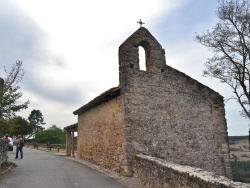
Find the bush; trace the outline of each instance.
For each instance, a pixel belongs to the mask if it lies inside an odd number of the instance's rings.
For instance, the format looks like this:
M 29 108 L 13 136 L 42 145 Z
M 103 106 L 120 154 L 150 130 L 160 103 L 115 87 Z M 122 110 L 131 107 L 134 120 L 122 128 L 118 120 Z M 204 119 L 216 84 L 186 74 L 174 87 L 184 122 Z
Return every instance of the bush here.
M 242 157 L 250 157 L 248 155 L 244 154 L 242 155 L 240 156 Z
M 245 149 L 247 149 L 249 148 L 245 145 L 243 145 L 244 150 Z
M 233 145 L 237 143 L 235 141 L 231 141 L 230 139 L 229 144 L 229 145 Z
M 35 136 L 35 142 L 41 144 L 43 144 L 49 142 L 52 144 L 65 144 L 66 142 L 66 133 L 60 128 L 55 125 L 52 125 L 52 127 L 50 127 L 46 130 L 41 132 L 36 133 Z
M 229 147 L 229 151 L 240 151 L 240 149 L 238 148 L 233 147 Z

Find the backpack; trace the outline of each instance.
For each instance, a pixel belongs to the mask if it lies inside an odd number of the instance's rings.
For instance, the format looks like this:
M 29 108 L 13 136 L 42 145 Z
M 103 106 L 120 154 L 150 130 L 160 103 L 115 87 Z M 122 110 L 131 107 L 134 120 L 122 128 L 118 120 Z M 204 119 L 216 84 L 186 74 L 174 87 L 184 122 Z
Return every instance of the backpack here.
M 24 145 L 24 140 L 23 139 L 19 139 L 20 141 L 20 147 L 23 147 Z

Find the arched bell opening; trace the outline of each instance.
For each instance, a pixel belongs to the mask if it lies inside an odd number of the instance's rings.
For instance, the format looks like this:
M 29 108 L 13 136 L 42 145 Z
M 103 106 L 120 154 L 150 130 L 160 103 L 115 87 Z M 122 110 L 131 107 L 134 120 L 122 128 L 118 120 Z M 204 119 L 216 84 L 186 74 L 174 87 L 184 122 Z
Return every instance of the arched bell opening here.
M 147 70 L 146 67 L 146 56 L 145 51 L 143 47 L 139 46 L 138 49 L 139 47 L 139 70 L 146 71 Z
M 149 43 L 145 41 L 141 41 L 139 44 L 138 49 L 139 55 L 138 59 L 139 63 L 138 61 L 139 65 L 139 70 L 147 71 L 148 67 L 149 62 L 148 64 L 148 62 L 150 57 L 150 47 Z

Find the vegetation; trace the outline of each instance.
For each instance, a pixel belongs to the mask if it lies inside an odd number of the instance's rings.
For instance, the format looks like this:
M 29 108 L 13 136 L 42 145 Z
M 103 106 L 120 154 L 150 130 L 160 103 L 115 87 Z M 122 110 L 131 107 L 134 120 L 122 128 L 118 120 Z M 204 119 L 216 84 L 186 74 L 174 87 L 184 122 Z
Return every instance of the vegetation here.
M 229 147 L 231 160 L 231 165 L 233 176 L 233 180 L 235 181 L 247 183 L 250 183 L 250 177 L 249 173 L 250 173 L 249 169 L 250 165 L 250 151 L 246 144 L 246 139 L 249 137 L 247 136 L 229 136 L 229 141 L 235 144 L 234 145 Z
M 250 47 L 250 34 L 249 30 L 250 26 L 250 3 L 246 0 L 219 0 L 220 4 L 216 12 L 217 16 L 219 20 L 216 25 L 212 29 L 212 31 L 209 30 L 201 35 L 196 34 L 195 40 L 199 43 L 209 48 L 214 54 L 213 58 L 209 58 L 205 64 L 206 68 L 203 73 L 204 76 L 206 76 L 219 79 L 222 83 L 228 84 L 232 89 L 233 95 L 231 99 L 236 99 L 242 108 L 242 113 L 240 114 L 245 117 L 250 119 Z
M 20 61 L 16 61 L 16 62 L 12 67 L 10 71 L 6 70 L 5 66 L 4 69 L 6 74 L 6 78 L 2 79 L 0 79 L 0 125 L 1 123 L 0 130 L 0 136 L 2 136 L 6 133 L 9 133 L 10 129 L 11 129 L 10 124 L 10 120 L 14 118 L 17 112 L 27 108 L 29 103 L 29 100 L 22 103 L 18 100 L 22 97 L 22 93 L 18 90 L 20 90 L 19 81 L 20 83 L 22 79 L 24 74 L 24 70 L 22 68 L 22 62 Z
M 250 170 L 249 172 L 250 166 L 250 161 L 237 161 L 237 163 L 235 162 L 231 162 L 231 166 L 233 174 L 233 180 L 239 182 L 250 183 Z
M 34 135 L 39 132 L 41 132 L 45 129 L 41 126 L 47 124 L 44 121 L 43 115 L 39 110 L 35 110 L 35 109 L 31 111 L 31 113 L 28 118 L 30 125 L 32 128 L 32 132 L 29 137 L 33 136 Z
M 248 139 L 249 136 L 229 136 L 229 141 L 237 141 L 241 140 Z
M 233 145 L 236 144 L 236 141 L 233 141 L 229 140 L 229 145 Z
M 6 119 L 2 119 L 3 121 L 0 120 L 1 127 L 0 128 L 0 137 L 3 137 L 7 132 L 11 137 L 13 136 L 22 135 L 22 136 L 27 138 L 27 139 L 35 135 L 35 133 L 45 130 L 44 129 L 41 125 L 45 125 L 44 120 L 42 113 L 38 110 L 33 110 L 29 116 L 29 119 L 27 120 L 20 116 L 16 116 L 11 118 Z
M 50 142 L 48 143 L 52 144 L 65 144 L 66 142 L 66 135 L 64 131 L 55 125 L 52 125 L 52 127 L 50 127 L 46 130 L 41 132 L 36 133 L 35 136 L 35 142 L 41 144 Z
M 11 133 L 10 132 L 9 120 L 7 119 L 0 119 L 0 126 L 1 124 L 0 129 L 0 137 L 5 137 L 3 136 L 7 133 Z
M 242 157 L 250 157 L 250 155 L 243 154 L 243 155 L 240 156 Z
M 233 147 L 229 147 L 229 151 L 240 151 L 240 149 L 238 148 Z
M 22 62 L 20 61 L 16 61 L 16 62 L 12 67 L 10 71 L 7 71 L 4 67 L 5 72 L 7 76 L 4 80 L 4 81 L 0 97 L 0 118 L 3 122 L 4 119 L 8 119 L 14 117 L 15 117 L 15 113 L 19 111 L 28 107 L 29 101 L 25 101 L 24 103 L 19 103 L 21 102 L 17 100 L 22 97 L 22 93 L 18 90 L 20 89 L 19 83 L 22 79 L 24 74 L 24 70 L 22 68 Z
M 31 134 L 32 132 L 32 127 L 30 123 L 26 120 L 23 118 L 19 116 L 17 116 L 10 120 L 10 124 L 9 122 L 10 128 L 9 133 L 12 135 L 22 135 L 22 136 Z

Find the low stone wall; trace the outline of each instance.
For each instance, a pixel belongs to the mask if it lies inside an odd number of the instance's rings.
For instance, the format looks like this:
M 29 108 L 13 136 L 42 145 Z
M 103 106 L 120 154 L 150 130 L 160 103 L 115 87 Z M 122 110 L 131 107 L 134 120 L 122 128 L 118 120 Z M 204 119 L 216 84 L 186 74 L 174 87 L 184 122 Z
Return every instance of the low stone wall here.
M 217 176 L 211 172 L 203 171 L 202 169 L 179 165 L 162 159 L 157 158 L 144 155 L 135 155 L 135 161 L 134 170 L 136 175 L 140 180 L 145 187 L 150 188 L 201 188 L 199 187 L 206 188 L 250 188 L 249 184 L 240 183 L 238 182 L 234 182 L 227 178 L 222 176 Z
M 7 153 L 8 149 L 8 142 L 4 141 L 6 140 L 0 139 L 0 172 L 1 170 L 2 164 L 7 161 L 8 157 Z
M 48 146 L 47 144 L 30 143 L 25 143 L 26 148 L 27 147 L 42 148 L 47 148 Z M 64 144 L 51 144 L 49 145 L 52 149 L 53 148 L 66 149 L 66 145 Z M 74 145 L 74 149 L 76 152 L 77 148 L 77 145 Z

